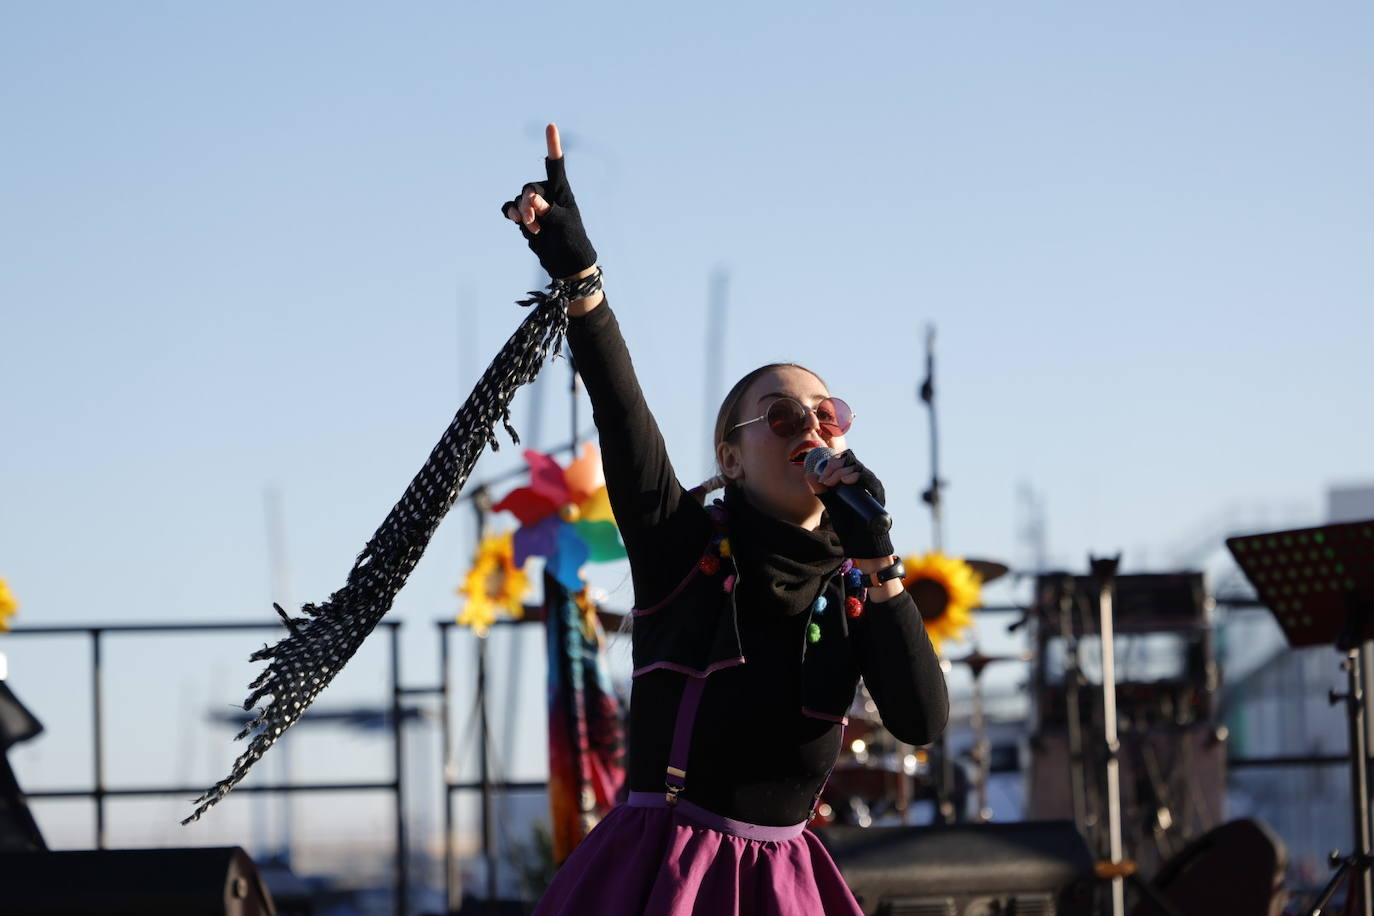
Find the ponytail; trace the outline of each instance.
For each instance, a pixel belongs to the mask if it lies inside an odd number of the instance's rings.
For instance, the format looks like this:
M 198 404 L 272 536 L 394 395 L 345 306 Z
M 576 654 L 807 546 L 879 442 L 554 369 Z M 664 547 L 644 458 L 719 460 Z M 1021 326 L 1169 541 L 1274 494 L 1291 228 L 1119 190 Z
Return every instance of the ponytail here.
M 723 488 L 728 482 L 727 478 L 722 474 L 717 474 L 688 491 L 689 495 L 693 497 L 698 503 L 704 504 L 706 496 L 712 492 Z

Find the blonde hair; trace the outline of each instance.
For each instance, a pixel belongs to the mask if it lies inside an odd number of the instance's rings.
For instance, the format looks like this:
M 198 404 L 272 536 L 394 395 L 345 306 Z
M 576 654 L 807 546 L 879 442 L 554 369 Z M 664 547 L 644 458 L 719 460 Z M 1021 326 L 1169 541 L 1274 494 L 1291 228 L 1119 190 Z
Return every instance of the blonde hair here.
M 809 368 L 793 362 L 777 362 L 761 366 L 748 373 L 736 382 L 725 396 L 718 411 L 713 438 L 713 448 L 728 440 L 739 422 L 740 404 L 747 389 L 759 378 L 768 372 L 784 368 L 795 368 L 811 374 L 828 390 L 828 386 L 818 374 Z M 725 486 L 729 481 L 723 473 L 717 473 L 688 492 L 699 501 L 704 502 L 706 495 Z
M 706 496 L 712 492 L 723 488 L 728 482 L 727 478 L 722 474 L 718 474 L 711 477 L 687 492 L 700 503 L 704 504 Z

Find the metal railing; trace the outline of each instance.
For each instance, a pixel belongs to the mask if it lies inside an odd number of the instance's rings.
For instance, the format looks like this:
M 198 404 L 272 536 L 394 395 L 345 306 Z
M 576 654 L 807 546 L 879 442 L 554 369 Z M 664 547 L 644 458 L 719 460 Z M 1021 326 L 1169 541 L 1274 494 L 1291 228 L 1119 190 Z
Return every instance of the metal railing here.
M 481 835 L 488 898 L 496 894 L 497 857 L 494 850 L 491 796 L 500 791 L 546 791 L 547 781 L 505 781 L 494 778 L 490 762 L 490 735 L 486 699 L 486 640 L 476 640 L 476 674 L 479 772 L 477 780 L 454 781 L 448 765 L 455 746 L 449 705 L 452 692 L 450 633 L 457 627 L 452 620 L 435 621 L 438 634 L 440 683 L 431 687 L 403 685 L 399 635 L 403 623 L 383 620 L 380 625 L 388 634 L 389 714 L 388 730 L 392 747 L 392 777 L 384 781 L 267 783 L 236 786 L 234 793 L 391 792 L 394 800 L 395 856 L 394 904 L 397 915 L 409 912 L 409 876 L 407 838 L 403 698 L 429 695 L 439 698 L 443 785 L 444 894 L 449 910 L 457 910 L 453 793 L 473 790 L 482 793 Z M 279 620 L 261 622 L 161 623 L 17 627 L 5 634 L 11 637 L 85 637 L 89 639 L 92 781 L 91 786 L 27 791 L 24 795 L 33 800 L 86 798 L 94 801 L 96 849 L 107 849 L 106 799 L 200 795 L 205 785 L 154 785 L 113 787 L 107 784 L 105 768 L 104 675 L 103 650 L 107 636 L 258 631 L 284 629 Z M 521 623 L 503 618 L 494 623 L 499 626 Z
M 59 636 L 64 637 L 88 636 L 90 644 L 92 728 L 91 732 L 92 784 L 89 788 L 26 791 L 25 795 L 32 799 L 91 798 L 95 808 L 95 848 L 106 849 L 106 800 L 112 798 L 202 794 L 206 786 L 158 785 L 114 788 L 106 784 L 104 761 L 105 736 L 104 725 L 103 647 L 106 636 L 132 634 L 204 633 L 283 629 L 280 620 L 260 623 L 234 622 L 121 624 L 18 627 L 5 634 L 9 637 Z M 239 786 L 234 791 L 242 793 L 266 793 L 384 791 L 393 793 L 395 804 L 395 857 L 396 877 L 394 895 L 397 914 L 407 913 L 408 870 L 406 856 L 406 825 L 403 778 L 404 769 L 401 698 L 407 692 L 400 684 L 399 622 L 384 621 L 380 625 L 389 636 L 390 724 L 393 772 L 390 780 L 371 782 L 300 782 Z

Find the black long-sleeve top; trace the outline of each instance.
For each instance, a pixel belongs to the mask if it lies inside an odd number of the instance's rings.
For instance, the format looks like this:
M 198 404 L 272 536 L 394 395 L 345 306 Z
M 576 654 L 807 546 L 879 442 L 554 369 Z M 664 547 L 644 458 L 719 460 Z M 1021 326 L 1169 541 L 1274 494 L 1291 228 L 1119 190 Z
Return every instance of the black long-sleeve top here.
M 711 672 L 693 732 L 684 797 L 722 816 L 764 825 L 789 825 L 808 819 L 814 796 L 836 760 L 842 738 L 841 723 L 803 713 L 802 655 L 813 597 L 820 593 L 842 602 L 824 573 L 806 576 L 833 553 L 838 567 L 838 541 L 827 526 L 813 532 L 754 511 L 740 493 L 733 493 L 730 528 L 741 587 L 736 597 L 738 638 L 745 662 Z M 570 323 L 568 341 L 592 402 L 611 504 L 630 560 L 636 608 L 659 606 L 691 574 L 715 532 L 709 516 L 676 478 L 656 422 L 645 402 L 615 316 L 606 303 Z M 948 699 L 944 677 L 912 598 L 904 592 L 886 602 L 869 601 L 862 616 L 847 621 L 846 649 L 829 646 L 831 659 L 818 676 L 833 681 L 823 686 L 852 698 L 857 676 L 863 676 L 885 726 L 900 740 L 916 745 L 932 742 L 948 720 Z M 632 791 L 661 792 L 685 675 L 658 668 L 634 677 L 629 728 L 629 784 Z M 780 585 L 768 574 L 779 569 L 803 572 Z

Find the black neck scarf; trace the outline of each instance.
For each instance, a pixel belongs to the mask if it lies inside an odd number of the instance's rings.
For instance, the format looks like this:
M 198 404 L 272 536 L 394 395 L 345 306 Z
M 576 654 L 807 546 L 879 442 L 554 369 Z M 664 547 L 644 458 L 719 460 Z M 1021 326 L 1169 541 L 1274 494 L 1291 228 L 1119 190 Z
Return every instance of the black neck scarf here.
M 836 571 L 845 558 L 838 538 L 828 525 L 811 531 L 764 513 L 752 506 L 740 488 L 731 483 L 726 488 L 724 497 L 731 548 L 740 569 L 739 606 L 767 616 L 789 616 L 808 611 L 816 597 L 816 584 L 819 579 Z

